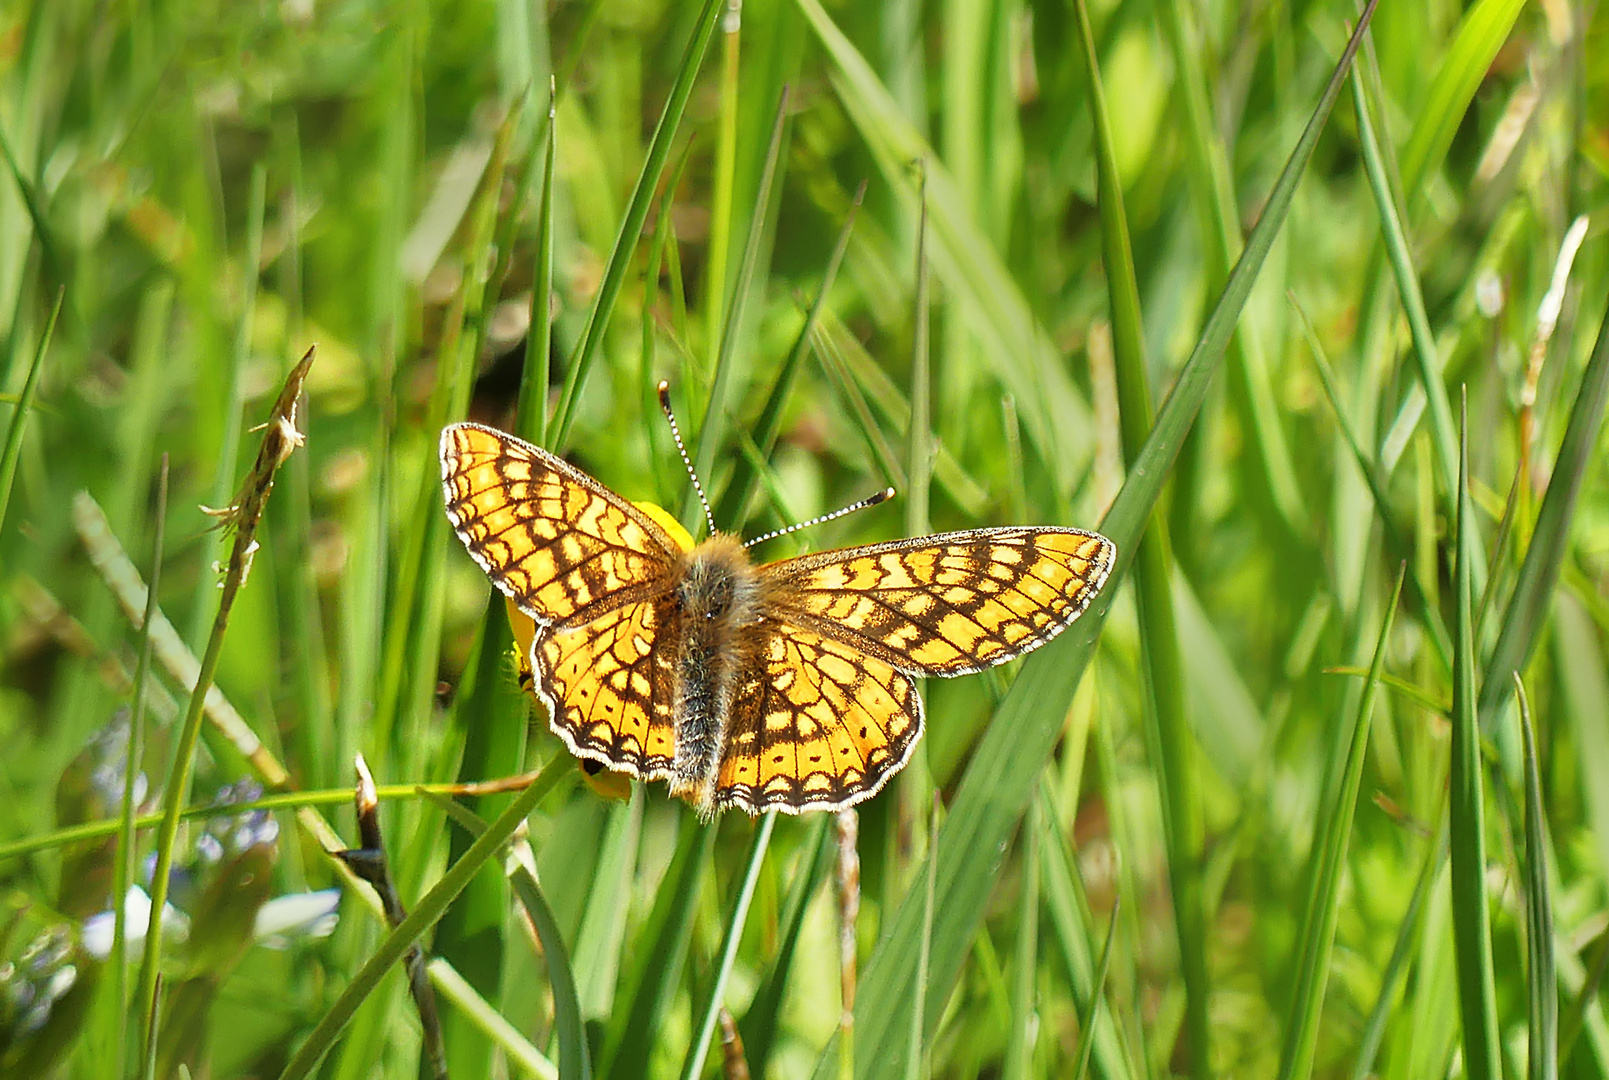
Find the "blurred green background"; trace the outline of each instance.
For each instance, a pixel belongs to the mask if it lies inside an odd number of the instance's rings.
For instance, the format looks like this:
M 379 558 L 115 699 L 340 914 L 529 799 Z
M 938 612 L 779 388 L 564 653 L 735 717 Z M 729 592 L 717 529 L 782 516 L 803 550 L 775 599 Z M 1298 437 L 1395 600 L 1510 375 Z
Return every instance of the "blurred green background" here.
M 170 789 L 189 688 L 171 656 L 206 649 L 230 538 L 197 509 L 231 503 L 289 366 L 317 344 L 299 423 L 308 440 L 280 472 L 220 653 L 215 684 L 264 749 L 205 725 L 190 805 L 247 776 L 286 792 L 269 832 L 180 832 L 192 934 L 167 952 L 159 1075 L 277 1076 L 385 934 L 372 906 L 349 890 L 334 934 L 252 945 L 264 902 L 340 883 L 315 816 L 356 844 L 348 787 L 357 751 L 391 790 L 381 810 L 392 874 L 410 907 L 472 839 L 414 785 L 506 777 L 554 763 L 528 826 L 539 899 L 487 863 L 427 938 L 453 1076 L 720 1075 L 723 1002 L 755 1076 L 1074 1076 L 1091 1032 L 1089 1070 L 1103 1076 L 1609 1076 L 1600 980 L 1609 955 L 1609 470 L 1603 469 L 1604 308 L 1609 275 L 1609 13 L 1587 0 L 1383 3 L 1326 122 L 1319 101 L 1362 10 L 1349 0 L 1096 0 L 1089 9 L 1056 0 L 375 3 L 23 2 L 0 8 L 0 840 L 0 1071 L 78 1076 L 135 1074 L 134 976 L 83 952 L 83 921 L 113 906 L 114 842 L 52 831 L 119 815 L 125 751 L 104 730 L 130 698 L 142 638 L 85 538 L 89 495 L 143 577 L 160 554 L 159 602 L 175 633 L 153 661 L 143 716 L 141 811 Z M 440 424 L 467 416 L 537 438 L 624 495 L 700 520 L 653 395 L 666 378 L 723 528 L 755 536 L 894 484 L 899 500 L 762 547 L 761 557 L 984 524 L 1108 524 L 1135 565 L 1080 634 L 1011 668 L 926 686 L 928 733 L 906 773 L 860 812 L 857 1033 L 843 1054 L 833 822 L 726 815 L 707 828 L 656 785 L 612 802 L 587 784 L 514 679 L 502 606 L 446 527 L 436 476 Z M 319 1068 L 330 1077 L 419 1076 L 420 1018 L 396 972 L 369 995 Z M 1126 467 L 1177 379 L 1173 427 L 1152 442 L 1164 469 L 1138 484 Z M 1290 200 L 1270 196 L 1314 116 L 1316 139 Z M 1509 692 L 1519 670 L 1537 735 L 1529 755 Z M 1467 505 L 1458 486 L 1462 395 L 1468 394 Z M 1224 285 L 1257 224 L 1244 294 Z M 464 800 L 485 819 L 509 805 L 505 793 Z

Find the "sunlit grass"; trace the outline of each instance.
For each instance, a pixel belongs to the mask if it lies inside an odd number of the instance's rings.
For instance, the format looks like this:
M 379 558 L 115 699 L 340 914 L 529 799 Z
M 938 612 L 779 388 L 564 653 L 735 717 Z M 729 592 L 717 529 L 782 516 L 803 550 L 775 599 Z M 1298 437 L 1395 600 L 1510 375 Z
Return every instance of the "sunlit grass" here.
M 1352 68 L 1340 63 L 1363 6 L 1184 3 L 1018 4 L 723 4 L 99 5 L 72 1 L 0 10 L 0 878 L 0 1075 L 112 1076 L 141 1068 L 137 962 L 119 979 L 53 931 L 109 911 L 123 786 L 115 745 L 83 749 L 131 699 L 140 642 L 128 590 L 91 567 L 72 507 L 84 488 L 142 576 L 161 550 L 160 607 L 174 633 L 152 646 L 137 815 L 160 808 L 190 693 L 174 649 L 205 650 L 230 540 L 199 511 L 238 490 L 285 372 L 316 341 L 297 452 L 285 463 L 222 644 L 176 859 L 189 931 L 164 933 L 163 1001 L 201 1004 L 159 1023 L 158 1057 L 219 1075 L 418 1076 L 419 1013 L 389 958 L 423 932 L 452 1076 L 718 1076 L 724 1004 L 757 1076 L 1071 1076 L 1084 1048 L 1094 1076 L 1609 1075 L 1609 1029 L 1598 1001 L 1609 854 L 1609 670 L 1606 267 L 1609 17 L 1599 8 L 1502 0 L 1382 6 Z M 667 378 L 721 526 L 753 535 L 896 484 L 906 499 L 767 545 L 761 556 L 1012 520 L 1103 527 L 1119 544 L 1122 578 L 1073 630 L 1016 666 L 925 686 L 930 730 L 904 777 L 859 810 L 854 1042 L 840 1045 L 839 866 L 830 821 L 729 815 L 706 827 L 655 784 L 617 802 L 577 770 L 515 677 L 504 605 L 450 537 L 434 455 L 440 424 L 468 416 L 542 441 L 623 494 L 699 519 L 653 397 Z M 359 843 L 341 791 L 361 751 L 381 783 L 385 854 L 411 918 L 397 934 L 327 850 Z M 267 899 L 342 887 L 335 933 L 256 946 L 251 917 Z M 199 806 L 245 776 L 275 785 L 265 801 L 280 832 L 211 858 L 201 822 L 257 819 L 258 803 Z M 527 774 L 538 786 L 463 795 L 479 822 L 525 827 L 503 848 L 442 808 L 440 785 Z M 171 468 L 165 520 L 155 521 L 161 455 Z M 137 829 L 137 877 L 159 830 Z M 1535 731 L 1521 738 L 1515 675 Z M 235 713 L 263 745 L 216 724 Z

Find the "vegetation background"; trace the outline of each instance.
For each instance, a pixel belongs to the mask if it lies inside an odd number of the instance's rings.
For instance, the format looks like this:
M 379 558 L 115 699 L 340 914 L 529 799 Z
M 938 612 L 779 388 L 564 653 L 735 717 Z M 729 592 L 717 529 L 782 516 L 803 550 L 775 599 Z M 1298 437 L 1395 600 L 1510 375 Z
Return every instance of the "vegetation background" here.
M 1600 431 L 1609 372 L 1609 13 L 1588 0 L 1383 3 L 1350 67 L 1353 0 L 1099 0 L 1054 0 L 371 3 L 46 2 L 0 6 L 0 878 L 0 1071 L 13 1075 L 418 1076 L 422 1026 L 403 977 L 368 962 L 388 933 L 371 895 L 347 884 L 335 933 L 251 945 L 269 901 L 344 881 L 325 848 L 358 843 L 349 800 L 354 753 L 378 775 L 390 872 L 426 941 L 453 1076 L 734 1076 L 717 1031 L 726 1005 L 754 1076 L 1500 1076 L 1609 1076 L 1600 980 L 1609 954 L 1609 483 Z M 753 535 L 894 484 L 901 500 L 772 544 L 768 555 L 981 524 L 1103 522 L 1124 556 L 1104 605 L 1021 665 L 927 687 L 929 730 L 911 767 L 858 815 L 859 882 L 843 872 L 831 820 L 725 816 L 708 828 L 656 786 L 615 802 L 587 784 L 514 680 L 503 609 L 446 529 L 435 472 L 439 426 L 464 415 L 529 433 L 623 493 L 698 519 L 652 394 L 668 378 L 723 527 Z M 216 621 L 229 539 L 196 506 L 227 507 L 247 475 L 284 373 L 315 342 L 296 450 L 279 473 L 239 602 Z M 183 871 L 169 895 L 191 925 L 164 938 L 160 1014 L 137 933 L 103 966 L 82 938 L 154 852 Z M 535 787 L 462 800 L 497 828 L 483 844 L 423 786 L 538 770 Z M 139 632 L 140 592 L 105 562 L 108 529 L 156 590 L 172 639 Z M 118 818 L 196 805 L 249 776 L 275 793 L 229 787 L 230 804 L 118 843 Z M 195 655 L 262 747 L 189 706 Z M 843 1037 L 838 919 L 854 882 L 852 1038 Z M 493 857 L 518 818 L 535 873 Z

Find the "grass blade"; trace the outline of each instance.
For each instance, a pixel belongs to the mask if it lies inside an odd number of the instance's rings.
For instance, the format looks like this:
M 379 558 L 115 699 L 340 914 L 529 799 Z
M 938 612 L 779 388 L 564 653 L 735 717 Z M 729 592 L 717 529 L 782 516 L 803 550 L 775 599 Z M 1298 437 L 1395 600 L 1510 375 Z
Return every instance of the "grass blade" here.
M 751 843 L 743 877 L 728 921 L 715 976 L 703 1016 L 698 1025 L 696 1041 L 687 1056 L 682 1074 L 683 1080 L 697 1080 L 702 1075 L 705 1062 L 724 1003 L 725 990 L 747 919 L 748 910 L 769 845 L 776 818 L 775 811 L 762 815 Z
M 1476 721 L 1472 594 L 1473 512 L 1467 492 L 1468 473 L 1467 438 L 1460 445 L 1455 574 L 1455 645 L 1451 755 L 1449 782 L 1449 830 L 1453 922 L 1465 1070 L 1471 1080 L 1501 1080 L 1486 884 L 1483 778 L 1479 733 Z
M 17 465 L 19 461 L 28 412 L 32 407 L 44 361 L 63 304 L 64 292 L 58 292 L 57 298 L 38 344 L 25 382 L 14 409 L 11 423 L 8 427 L 4 449 L 0 453 L 0 527 L 3 527 Z
M 785 87 L 779 99 L 743 254 L 736 273 L 731 301 L 726 305 L 719 349 L 694 459 L 695 473 L 711 484 L 716 454 L 721 444 L 727 408 L 727 386 L 731 378 L 732 360 L 742 329 L 742 322 L 769 216 L 768 207 L 773 194 L 777 163 L 782 144 L 787 114 L 788 94 Z M 683 523 L 690 525 L 697 520 L 698 503 L 690 491 L 682 515 Z
M 1209 1076 L 1211 1055 L 1206 914 L 1200 872 L 1204 859 L 1205 833 L 1198 780 L 1197 750 L 1184 689 L 1184 666 L 1171 592 L 1173 565 L 1165 514 L 1154 512 L 1139 541 L 1134 576 L 1145 682 L 1152 689 L 1146 700 L 1145 723 L 1151 728 L 1150 743 L 1160 749 L 1157 765 L 1175 926 L 1186 993 L 1186 1029 L 1193 1076 Z M 1153 414 L 1133 253 L 1094 38 L 1084 0 L 1078 0 L 1076 7 L 1085 56 L 1094 126 L 1103 258 L 1105 263 L 1124 463 L 1132 470 L 1151 429 Z M 1283 440 L 1278 438 L 1276 456 L 1283 455 Z
M 1343 865 L 1349 843 L 1367 749 L 1373 710 L 1390 636 L 1407 569 L 1405 562 L 1401 567 L 1382 624 L 1368 676 L 1352 728 L 1341 785 L 1331 810 L 1317 833 L 1299 949 L 1299 959 L 1281 1059 L 1279 1080 L 1304 1080 L 1311 1075 L 1335 935 Z
M 690 817 L 684 818 L 675 856 L 661 883 L 653 909 L 633 947 L 634 966 L 617 993 L 617 1006 L 599 1063 L 598 1074 L 616 1080 L 645 1076 L 663 1016 L 679 984 L 692 932 L 693 917 L 717 830 L 697 824 Z
M 1107 935 L 1099 958 L 1089 1010 L 1081 1022 L 1079 1043 L 1074 1058 L 1073 1080 L 1082 1080 L 1087 1074 L 1095 1039 L 1096 1027 L 1117 930 L 1119 907 L 1115 901 L 1109 922 Z
M 1478 707 L 1482 731 L 1491 731 L 1512 687 L 1512 676 L 1524 670 L 1542 634 L 1565 555 L 1577 500 L 1587 469 L 1598 458 L 1595 452 L 1609 394 L 1609 310 L 1605 313 L 1592 355 L 1586 366 L 1532 536 L 1504 614 L 1498 639 L 1487 664 Z
M 1457 473 L 1457 441 L 1439 360 L 1403 223 L 1399 217 L 1382 152 L 1374 130 L 1359 70 L 1352 71 L 1355 112 L 1364 163 L 1380 219 L 1386 253 L 1393 270 L 1409 326 L 1418 374 L 1431 413 L 1431 431 L 1440 480 L 1449 490 Z M 1484 574 L 1476 573 L 1477 589 L 1484 583 Z
M 556 115 L 557 93 L 555 84 L 550 90 L 550 101 L 544 143 L 544 159 L 538 213 L 535 264 L 529 322 L 517 410 L 517 433 L 537 446 L 545 445 L 548 415 L 547 404 L 551 359 L 554 225 L 553 218 L 556 147 Z
M 1553 909 L 1547 855 L 1546 819 L 1534 732 L 1524 685 L 1516 674 L 1514 681 L 1520 716 L 1525 784 L 1525 849 L 1524 872 L 1527 916 L 1528 986 L 1528 1080 L 1556 1080 L 1558 1073 L 1558 986 L 1553 954 L 1555 945 Z
M 550 426 L 552 447 L 561 448 L 567 443 L 580 392 L 601 345 L 618 295 L 623 285 L 651 203 L 689 99 L 718 16 L 724 5 L 723 0 L 705 0 L 671 91 L 654 132 L 645 163 L 637 179 L 628 207 L 582 336 L 570 358 L 561 395 Z
M 482 866 L 504 846 L 529 814 L 552 789 L 573 767 L 567 755 L 561 755 L 511 801 L 509 805 L 487 828 L 456 863 L 451 865 L 402 921 L 397 924 L 358 971 L 284 1067 L 279 1080 L 299 1080 L 310 1075 L 361 1006 L 374 993 L 382 977 L 436 920 Z

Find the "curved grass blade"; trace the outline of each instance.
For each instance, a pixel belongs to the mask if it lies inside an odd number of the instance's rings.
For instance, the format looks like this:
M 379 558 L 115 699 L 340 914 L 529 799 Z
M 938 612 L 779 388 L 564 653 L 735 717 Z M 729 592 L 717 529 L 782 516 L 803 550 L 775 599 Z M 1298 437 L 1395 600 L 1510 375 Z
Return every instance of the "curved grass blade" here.
M 533 859 L 520 858 L 511 879 L 515 893 L 541 941 L 544 959 L 550 975 L 554 999 L 554 1025 L 559 1048 L 559 1080 L 590 1080 L 592 1069 L 575 978 L 566 947 L 551 908 L 548 904 L 536 877 Z
M 1364 1026 L 1360 1047 L 1348 1080 L 1364 1080 L 1377 1074 L 1375 1059 L 1386 1032 L 1386 1027 L 1395 1001 L 1397 990 L 1406 977 L 1410 963 L 1410 953 L 1420 936 L 1421 926 L 1427 910 L 1426 901 L 1447 856 L 1445 829 L 1443 824 L 1429 850 L 1403 917 L 1391 955 L 1383 969 L 1376 1001 Z
M 1420 384 L 1430 408 L 1432 441 L 1441 482 L 1449 491 L 1457 472 L 1458 458 L 1457 441 L 1439 360 L 1403 223 L 1398 213 L 1395 198 L 1363 88 L 1361 72 L 1355 69 L 1352 74 L 1354 105 L 1363 160 L 1380 219 L 1385 248 L 1407 318 Z M 1484 585 L 1484 575 L 1477 572 L 1477 590 Z
M 1428 173 L 1441 164 L 1475 95 L 1523 7 L 1525 0 L 1479 0 L 1466 14 L 1432 84 L 1425 103 L 1418 110 L 1416 123 L 1402 156 L 1403 189 L 1410 200 L 1417 196 Z
M 1368 457 L 1347 415 L 1333 371 L 1306 312 L 1293 293 L 1286 292 L 1310 350 L 1332 413 L 1364 480 L 1368 486 L 1389 547 L 1394 555 L 1407 557 L 1412 547 L 1397 520 L 1377 469 Z M 1415 611 L 1425 626 L 1443 664 L 1450 670 L 1452 661 L 1452 645 L 1439 610 L 1429 599 L 1430 591 L 1421 584 L 1418 573 L 1410 568 L 1406 582 L 1409 597 L 1414 601 Z
M 1026 1080 L 1030 1073 L 1034 1015 L 1037 1010 L 1037 951 L 1041 829 L 1039 820 L 1042 810 L 1039 802 L 1030 802 L 1020 840 L 1023 850 L 1020 865 L 1022 884 L 1013 955 L 1014 978 L 1010 989 L 1011 1011 L 1002 1074 L 1003 1080 Z M 931 923 L 930 913 L 925 921 Z
M 547 431 L 547 403 L 552 346 L 553 228 L 554 185 L 556 152 L 557 83 L 551 85 L 538 216 L 530 315 L 517 408 L 517 433 L 537 446 L 545 445 Z
M 1049 459 L 1075 461 L 1087 455 L 1088 406 L 1068 376 L 1064 364 L 994 246 L 974 220 L 957 183 L 855 46 L 816 0 L 794 0 L 834 64 L 833 84 L 889 186 L 898 193 L 915 220 L 917 192 L 910 161 L 924 161 L 923 183 L 930 206 L 930 256 L 934 273 L 965 311 L 968 325 L 976 330 L 996 375 L 1016 398 L 1032 441 Z
M 1208 289 L 1222 288 L 1240 251 L 1239 208 L 1227 152 L 1212 115 L 1211 96 L 1203 68 L 1201 38 L 1192 13 L 1193 5 L 1183 0 L 1165 0 L 1162 16 L 1177 74 L 1175 85 L 1184 115 L 1183 131 L 1191 165 L 1189 171 L 1203 219 L 1202 233 L 1209 256 Z M 1248 330 L 1237 333 L 1227 347 L 1228 364 L 1262 468 L 1261 480 L 1276 514 L 1295 534 L 1303 531 L 1307 517 L 1261 342 Z M 1182 492 L 1175 513 L 1194 493 Z M 1192 1028 L 1202 1021 L 1192 1016 Z
M 1038 765 L 1050 756 L 1116 589 L 1110 588 L 1074 628 L 1029 657 L 979 744 L 961 782 L 932 858 L 939 859 L 927 1013 L 929 1026 L 936 1025 L 965 960 L 994 883 L 1004 844 L 1030 799 Z M 1128 479 L 1101 526 L 1118 547 L 1113 583 L 1121 580 L 1189 428 L 1197 414 L 1255 278 L 1288 211 L 1294 190 L 1333 106 L 1361 37 L 1355 31 L 1275 186 L 1201 338 L 1181 372 Z M 909 894 L 888 920 L 888 929 L 864 970 L 857 1006 L 857 1076 L 884 1076 L 901 1070 L 908 1042 L 895 1014 L 902 1015 L 915 985 L 923 904 Z M 839 1051 L 833 1041 L 818 1063 L 816 1076 L 828 1076 Z M 1366 28 L 1373 4 L 1358 24 Z
M 1373 658 L 1352 729 L 1341 786 L 1321 828 L 1316 834 L 1298 964 L 1279 1073 L 1280 1080 L 1304 1080 L 1311 1075 L 1335 935 L 1343 864 L 1349 842 L 1366 756 L 1375 698 L 1384 664 L 1390 635 L 1407 570 L 1406 561 L 1401 566 L 1382 624 Z

